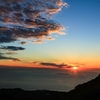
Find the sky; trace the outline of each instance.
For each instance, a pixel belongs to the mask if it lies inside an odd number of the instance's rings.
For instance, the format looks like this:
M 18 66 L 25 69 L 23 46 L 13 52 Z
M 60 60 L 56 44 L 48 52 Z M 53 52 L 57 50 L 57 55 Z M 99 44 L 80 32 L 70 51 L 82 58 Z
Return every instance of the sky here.
M 0 65 L 15 66 L 30 67 L 53 68 L 57 68 L 66 69 L 75 66 L 82 68 L 100 68 L 100 44 L 99 46 L 100 41 L 99 36 L 100 38 L 100 30 L 99 26 L 100 20 L 100 12 L 99 14 L 100 6 L 100 1 L 98 0 L 64 0 L 66 1 L 60 0 L 29 0 L 31 1 L 25 0 L 10 0 L 10 2 L 9 2 L 5 0 L 0 0 L 1 4 L 0 5 L 0 35 Z
M 62 71 L 62 70 L 67 72 L 68 74 L 68 79 L 70 79 L 70 81 L 68 84 L 68 90 L 72 89 L 76 84 L 84 82 L 92 78 L 98 74 L 98 70 L 100 70 L 100 38 L 100 4 L 100 0 L 9 0 L 9 2 L 6 0 L 0 0 L 0 70 L 2 73 L 0 79 L 1 81 L 2 79 L 2 84 L 0 84 L 0 88 L 3 87 L 7 86 L 6 81 L 7 81 L 9 86 L 13 85 L 17 75 L 19 80 L 27 81 L 28 80 L 23 77 L 29 77 L 27 76 L 26 76 L 25 72 L 29 75 L 30 71 L 26 71 L 27 70 L 21 71 L 21 69 L 19 74 L 19 69 L 17 69 L 15 73 L 17 73 L 16 76 L 13 72 L 15 69 L 12 68 L 27 68 L 32 68 L 39 71 L 42 68 L 43 73 L 48 71 L 45 69 L 50 69 L 52 70 L 47 72 L 53 72 L 53 69 L 57 71 L 59 70 Z M 77 78 L 76 83 L 71 84 L 72 80 L 71 79 L 72 78 L 69 74 L 75 74 L 77 76 L 78 72 L 82 72 L 83 70 L 87 71 L 90 70 L 91 74 L 92 75 L 88 74 L 81 73 L 79 78 Z M 63 90 L 65 88 L 64 83 L 65 82 L 67 85 L 67 81 L 64 81 L 65 79 L 65 75 L 62 82 L 61 76 L 59 80 L 59 77 L 55 82 L 56 76 L 55 75 L 55 79 L 51 82 L 54 82 L 55 85 L 57 81 L 59 84 L 57 88 L 55 90 L 61 90 L 61 88 L 59 89 L 58 88 L 60 85 L 63 86 Z M 22 78 L 19 79 L 20 74 L 22 75 L 21 72 L 24 73 Z M 37 74 L 34 75 L 36 75 L 35 79 L 37 80 L 39 78 Z M 32 77 L 30 74 L 30 82 L 31 82 L 31 78 L 34 76 L 32 73 Z M 80 79 L 85 75 L 85 80 Z M 7 73 L 10 73 L 11 71 L 11 74 L 9 74 L 8 79 L 7 78 Z M 48 77 L 42 77 L 44 80 Z M 15 75 L 13 78 L 10 77 L 14 75 Z M 3 67 L 6 70 L 2 70 Z M 23 81 L 20 85 L 22 86 Z M 49 77 L 51 76 L 46 75 Z M 33 84 L 31 83 L 28 85 Z M 7 69 L 10 68 L 10 70 Z M 40 73 L 39 76 L 41 75 Z M 54 73 L 52 76 L 53 77 Z M 25 88 L 28 89 L 30 88 Z M 51 88 L 46 88 L 49 89 Z

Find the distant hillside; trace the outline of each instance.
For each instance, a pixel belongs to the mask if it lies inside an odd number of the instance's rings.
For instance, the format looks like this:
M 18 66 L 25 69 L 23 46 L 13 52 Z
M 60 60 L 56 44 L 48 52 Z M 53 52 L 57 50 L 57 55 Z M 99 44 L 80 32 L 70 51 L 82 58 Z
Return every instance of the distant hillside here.
M 54 91 L 44 90 L 30 91 L 26 91 L 19 88 L 13 89 L 0 89 L 0 100 L 100 100 L 100 74 L 99 76 L 92 80 L 86 83 L 82 84 L 79 85 L 75 87 L 75 89 L 68 92 L 60 92 Z
M 31 91 L 27 91 L 17 88 L 15 89 L 0 89 L 0 100 L 62 100 L 62 98 L 63 98 L 68 94 L 65 92 L 59 92 L 55 91 L 43 90 Z

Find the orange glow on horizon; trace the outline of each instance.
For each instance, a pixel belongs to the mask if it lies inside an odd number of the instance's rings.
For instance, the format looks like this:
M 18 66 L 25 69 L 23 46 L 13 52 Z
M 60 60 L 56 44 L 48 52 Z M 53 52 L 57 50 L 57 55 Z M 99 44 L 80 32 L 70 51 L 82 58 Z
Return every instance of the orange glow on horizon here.
M 80 66 L 82 65 L 78 66 L 79 65 L 73 65 L 73 67 L 69 68 L 64 67 L 62 68 L 57 67 L 53 66 L 46 66 L 39 64 L 35 64 L 31 62 L 26 62 L 28 61 L 24 62 L 26 61 L 17 61 L 7 60 L 3 60 L 1 61 L 0 62 L 0 67 L 5 67 L 3 66 L 8 67 L 21 67 L 25 68 L 23 67 L 30 68 L 46 68 L 53 69 L 51 68 L 55 69 L 64 70 L 68 70 L 72 72 L 73 73 L 77 73 L 81 71 L 85 71 L 94 70 L 100 69 L 100 65 L 98 63 L 98 66 L 94 65 L 93 66 L 88 64 L 84 65 Z M 6 63 L 5 64 L 5 62 L 6 62 Z

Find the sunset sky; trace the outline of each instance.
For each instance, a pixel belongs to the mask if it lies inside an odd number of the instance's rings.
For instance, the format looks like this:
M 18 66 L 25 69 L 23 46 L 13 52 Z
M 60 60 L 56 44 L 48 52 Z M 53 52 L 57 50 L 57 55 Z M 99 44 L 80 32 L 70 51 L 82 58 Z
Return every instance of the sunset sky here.
M 38 0 L 36 3 L 35 0 L 26 1 L 22 0 L 17 0 L 15 3 L 14 0 L 11 0 L 10 3 L 5 0 L 0 0 L 1 3 L 0 8 L 0 34 L 1 32 L 0 39 L 0 65 L 20 66 L 33 67 L 49 67 L 68 68 L 72 66 L 76 66 L 86 68 L 99 68 L 100 66 L 100 11 L 100 1 L 98 0 L 64 0 L 66 1 L 58 0 L 50 0 L 52 1 L 46 0 L 45 4 L 43 1 L 45 0 Z
M 20 88 L 30 90 L 44 89 L 60 91 L 68 91 L 73 89 L 78 84 L 86 82 L 96 77 L 100 72 L 100 0 L 43 0 L 0 0 L 0 88 Z
M 59 0 L 9 0 L 9 2 L 5 0 L 0 0 L 0 65 L 14 66 L 44 68 L 55 68 L 68 69 L 75 66 L 79 67 L 80 69 L 85 68 L 99 68 L 100 66 L 100 0 L 63 0 L 65 1 Z

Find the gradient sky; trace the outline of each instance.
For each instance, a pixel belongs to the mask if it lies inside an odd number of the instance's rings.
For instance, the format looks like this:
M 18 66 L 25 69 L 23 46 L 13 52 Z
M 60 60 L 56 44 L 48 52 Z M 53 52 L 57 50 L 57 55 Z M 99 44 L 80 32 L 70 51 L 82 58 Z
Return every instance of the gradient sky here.
M 0 55 L 0 65 L 15 66 L 32 67 L 51 68 L 55 68 L 68 69 L 74 66 L 76 66 L 80 68 L 80 69 L 85 68 L 100 68 L 100 14 L 100 0 L 63 0 L 65 1 L 59 0 L 29 0 L 31 1 L 25 0 L 10 0 L 10 3 L 5 0 L 0 0 L 1 4 L 0 5 Z

